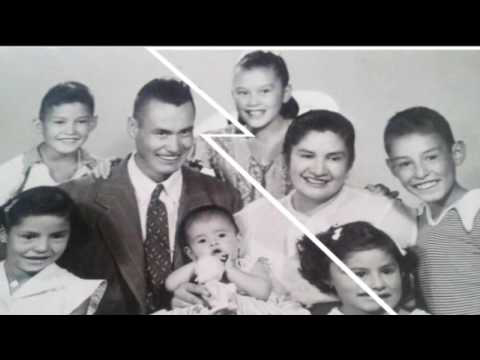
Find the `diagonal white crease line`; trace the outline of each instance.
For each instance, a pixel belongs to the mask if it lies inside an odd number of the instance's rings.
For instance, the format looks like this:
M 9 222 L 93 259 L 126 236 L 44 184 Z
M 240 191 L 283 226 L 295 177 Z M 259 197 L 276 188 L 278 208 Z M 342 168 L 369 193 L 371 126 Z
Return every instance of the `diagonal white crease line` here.
M 218 111 L 223 116 L 234 124 L 236 128 L 240 130 L 243 134 L 241 135 L 244 137 L 254 137 L 254 135 L 233 116 L 221 106 L 206 93 L 179 70 L 172 64 L 163 56 L 159 52 L 157 48 L 153 48 L 147 47 L 146 49 L 155 57 L 161 62 L 171 71 L 179 78 L 188 85 L 201 97 L 210 105 Z
M 212 147 L 237 171 L 250 183 L 279 211 L 294 225 L 315 244 L 343 271 L 364 291 L 384 309 L 389 315 L 397 315 L 397 313 L 357 276 L 334 254 L 322 243 L 316 237 L 313 233 L 292 214 L 255 179 L 244 169 L 219 145 L 212 139 L 216 137 L 253 137 L 253 135 L 226 111 L 197 86 L 187 77 L 172 64 L 157 52 L 158 48 L 146 48 L 151 53 L 181 79 L 193 89 L 205 100 L 223 115 L 228 114 L 230 119 L 235 126 L 240 125 L 240 130 L 247 134 L 198 134 Z

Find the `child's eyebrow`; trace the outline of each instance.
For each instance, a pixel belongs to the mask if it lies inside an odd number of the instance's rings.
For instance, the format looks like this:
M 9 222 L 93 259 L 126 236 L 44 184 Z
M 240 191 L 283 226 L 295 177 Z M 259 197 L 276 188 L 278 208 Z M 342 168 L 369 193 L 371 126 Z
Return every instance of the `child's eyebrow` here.
M 202 233 L 200 234 L 195 235 L 192 237 L 190 237 L 194 240 L 198 238 L 201 238 L 206 236 L 206 234 Z
M 55 115 L 53 116 L 51 116 L 51 118 L 56 119 L 60 119 L 64 120 L 68 119 L 68 117 Z M 81 115 L 83 116 L 79 116 L 74 119 L 89 119 L 93 116 L 89 115 Z
M 256 87 L 256 89 L 260 89 L 271 88 L 275 87 L 275 84 L 273 83 L 266 83 L 268 84 L 263 84 L 259 86 Z M 243 86 L 237 86 L 236 85 L 235 90 L 248 90 L 248 88 Z
M 386 263 L 380 266 L 380 268 L 389 267 L 396 266 L 398 265 L 397 262 L 392 261 L 387 263 Z
M 327 156 L 335 156 L 340 155 L 344 155 L 347 153 L 344 151 L 337 151 L 335 152 L 331 152 L 327 153 Z
M 437 146 L 432 148 L 431 148 L 423 152 L 423 154 L 434 151 L 438 151 L 441 150 L 441 147 Z
M 296 151 L 299 152 L 314 153 L 315 153 L 315 151 L 303 148 L 297 148 Z
M 396 162 L 394 161 L 405 160 L 410 160 L 410 157 L 408 156 L 399 156 L 395 157 L 392 157 L 391 156 L 390 161 Z
M 65 233 L 71 231 L 67 228 L 65 229 L 63 229 L 53 232 L 55 234 L 61 233 Z
M 23 230 L 18 232 L 21 234 L 39 234 L 39 232 L 32 230 Z
M 411 157 L 409 156 L 398 156 L 396 157 L 391 157 L 390 159 L 391 161 L 395 161 L 402 160 L 411 159 Z M 441 149 L 440 145 L 426 150 L 421 153 L 422 155 L 431 152 L 436 151 L 440 151 Z
M 349 268 L 354 269 L 366 269 L 369 268 L 362 265 L 358 264 L 360 265 L 351 264 L 353 265 L 347 265 Z
M 353 267 L 348 267 L 353 271 L 359 271 L 357 270 L 365 271 L 369 271 L 370 269 L 371 268 L 356 266 L 351 266 Z

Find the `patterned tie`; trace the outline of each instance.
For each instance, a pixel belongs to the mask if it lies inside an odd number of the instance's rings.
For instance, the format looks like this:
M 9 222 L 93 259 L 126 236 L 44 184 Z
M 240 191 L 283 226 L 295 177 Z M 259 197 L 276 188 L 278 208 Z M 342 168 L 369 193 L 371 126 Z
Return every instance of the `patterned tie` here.
M 164 283 L 171 270 L 172 263 L 170 258 L 169 239 L 168 214 L 165 205 L 159 198 L 160 194 L 164 189 L 162 184 L 158 184 L 152 194 L 147 213 L 147 224 L 146 239 L 144 245 L 145 257 L 146 291 L 147 289 L 146 300 L 147 313 L 152 313 L 165 305 L 162 301 L 162 293 L 165 297 Z

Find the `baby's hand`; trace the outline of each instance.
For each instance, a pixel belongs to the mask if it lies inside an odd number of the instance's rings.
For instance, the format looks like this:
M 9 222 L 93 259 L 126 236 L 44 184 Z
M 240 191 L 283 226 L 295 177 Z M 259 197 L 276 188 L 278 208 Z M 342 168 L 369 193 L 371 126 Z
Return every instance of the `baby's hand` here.
M 197 279 L 198 283 L 202 284 L 212 280 L 217 280 L 219 281 L 222 277 L 225 270 L 225 264 L 215 256 L 206 256 L 197 260 L 195 267 L 195 272 Z
M 225 262 L 225 269 L 227 272 L 232 269 L 235 268 L 236 268 L 236 258 L 229 256 Z

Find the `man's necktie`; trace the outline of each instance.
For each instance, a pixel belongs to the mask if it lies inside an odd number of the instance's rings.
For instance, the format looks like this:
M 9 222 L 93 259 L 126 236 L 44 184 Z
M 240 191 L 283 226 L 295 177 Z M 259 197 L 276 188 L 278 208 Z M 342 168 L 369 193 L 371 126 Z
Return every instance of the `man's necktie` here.
M 168 215 L 165 205 L 159 198 L 160 194 L 164 189 L 162 184 L 158 184 L 152 194 L 147 213 L 147 220 L 146 239 L 144 244 L 146 273 L 146 300 L 147 314 L 159 310 L 160 307 L 165 306 L 163 297 L 165 297 L 164 283 L 171 270 L 172 265 L 170 256 L 169 241 Z

